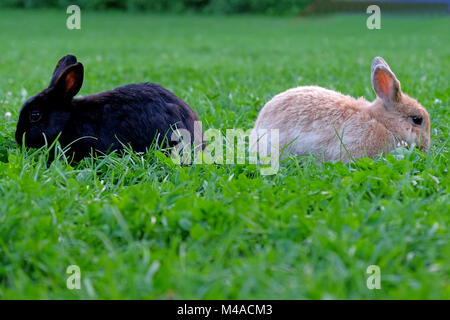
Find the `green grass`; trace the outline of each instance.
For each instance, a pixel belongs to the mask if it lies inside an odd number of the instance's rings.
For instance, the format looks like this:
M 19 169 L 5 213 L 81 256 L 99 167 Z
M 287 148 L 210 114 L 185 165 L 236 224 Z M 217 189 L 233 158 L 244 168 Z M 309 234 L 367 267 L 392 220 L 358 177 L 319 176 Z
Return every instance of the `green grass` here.
M 448 161 L 450 38 L 448 31 L 449 18 L 401 17 L 383 16 L 381 31 L 366 30 L 366 16 L 335 16 L 297 20 L 290 18 L 162 16 L 82 12 L 82 31 L 70 31 L 65 28 L 65 11 L 0 11 L 0 241 L 0 298 L 103 298 L 133 298 L 166 299 L 170 298 L 381 299 L 450 298 L 449 186 Z M 432 124 L 432 146 L 427 154 L 408 150 L 377 160 L 364 159 L 349 165 L 327 163 L 320 167 L 310 160 L 285 162 L 277 175 L 263 177 L 253 165 L 201 165 L 182 167 L 174 165 L 157 152 L 141 155 L 129 153 L 120 158 L 112 154 L 97 161 L 87 160 L 77 165 L 69 165 L 62 158 L 46 166 L 46 150 L 22 151 L 14 141 L 15 123 L 24 99 L 44 88 L 58 59 L 68 53 L 76 54 L 87 70 L 81 94 L 86 95 L 129 83 L 147 81 L 159 83 L 183 98 L 198 112 L 205 128 L 251 128 L 259 110 L 274 95 L 290 87 L 314 84 L 370 99 L 374 98 L 370 80 L 370 62 L 375 55 L 383 56 L 401 81 L 403 90 L 420 101 L 430 112 Z M 67 290 L 65 269 L 73 263 L 81 267 L 82 290 Z M 365 269 L 370 265 L 380 265 L 382 290 L 367 290 Z M 2 116 L 7 112 L 13 113 L 10 120 Z

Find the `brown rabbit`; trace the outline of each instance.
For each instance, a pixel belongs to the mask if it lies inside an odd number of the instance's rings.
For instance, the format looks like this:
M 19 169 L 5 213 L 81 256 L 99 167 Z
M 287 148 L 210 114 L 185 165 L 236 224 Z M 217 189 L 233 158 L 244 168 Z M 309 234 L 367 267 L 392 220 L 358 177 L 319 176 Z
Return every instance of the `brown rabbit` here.
M 414 99 L 401 92 L 400 83 L 385 61 L 380 56 L 373 59 L 371 74 L 373 88 L 377 96 L 374 102 L 370 102 L 362 98 L 357 99 L 334 91 L 315 86 L 306 86 L 294 88 L 277 95 L 268 102 L 260 112 L 251 135 L 251 141 L 258 141 L 269 129 L 279 129 L 279 143 L 278 148 L 286 147 L 285 151 L 292 154 L 301 155 L 313 154 L 327 161 L 340 161 L 347 162 L 350 158 L 374 157 L 383 152 L 389 152 L 399 146 L 414 144 L 423 151 L 428 150 L 430 142 L 430 122 L 428 112 Z M 258 151 L 255 143 L 251 143 L 251 151 Z M 270 147 L 275 147 L 273 141 Z

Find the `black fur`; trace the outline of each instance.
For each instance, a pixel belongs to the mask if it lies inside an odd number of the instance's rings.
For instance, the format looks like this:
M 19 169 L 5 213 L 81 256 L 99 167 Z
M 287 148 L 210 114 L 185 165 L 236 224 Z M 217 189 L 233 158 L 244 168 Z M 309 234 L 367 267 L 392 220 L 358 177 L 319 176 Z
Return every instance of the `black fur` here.
M 134 151 L 145 152 L 154 141 L 160 143 L 166 135 L 169 142 L 173 129 L 187 129 L 191 135 L 191 141 L 194 141 L 194 121 L 198 121 L 197 115 L 186 103 L 171 92 L 156 84 L 150 83 L 131 84 L 108 91 L 76 99 L 72 99 L 80 90 L 83 79 L 83 65 L 77 62 L 75 56 L 69 55 L 61 59 L 55 69 L 49 88 L 29 99 L 21 109 L 15 137 L 19 146 L 25 136 L 25 146 L 37 148 L 43 146 L 47 142 L 49 146 L 60 134 L 59 141 L 64 148 L 70 144 L 69 152 L 76 161 L 90 155 L 92 151 L 105 153 L 109 151 L 123 149 L 123 145 L 130 146 Z

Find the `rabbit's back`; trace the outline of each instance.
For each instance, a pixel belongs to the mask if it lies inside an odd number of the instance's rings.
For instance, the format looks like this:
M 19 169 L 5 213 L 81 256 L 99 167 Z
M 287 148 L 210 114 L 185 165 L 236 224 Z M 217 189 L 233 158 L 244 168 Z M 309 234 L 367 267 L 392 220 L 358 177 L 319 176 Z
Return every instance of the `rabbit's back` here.
M 80 98 L 74 100 L 74 106 L 79 110 L 69 126 L 74 132 L 68 136 L 92 136 L 98 139 L 91 142 L 97 150 L 104 150 L 113 146 L 113 149 L 122 149 L 122 144 L 129 145 L 136 151 L 145 152 L 153 142 L 160 142 L 165 138 L 169 145 L 173 129 L 187 129 L 193 138 L 194 134 L 194 122 L 199 120 L 197 114 L 181 99 L 168 90 L 156 84 L 150 83 L 141 83 L 122 86 L 109 91 Z M 83 147 L 81 142 L 78 147 Z M 86 144 L 86 148 L 91 146 Z
M 343 119 L 347 116 L 356 112 L 360 112 L 363 104 L 368 106 L 370 103 L 363 99 L 355 99 L 351 96 L 345 95 L 335 91 L 316 86 L 305 86 L 290 89 L 275 96 L 264 106 L 259 115 L 256 124 L 261 125 L 274 127 L 288 122 L 293 124 L 300 122 L 304 124 L 312 123 L 318 120 L 326 123 L 330 123 Z
M 341 138 L 344 145 L 363 145 L 363 141 L 367 133 L 367 125 L 364 129 L 360 123 L 365 123 L 369 126 L 378 126 L 375 120 L 364 110 L 370 103 L 362 98 L 356 99 L 338 92 L 315 86 L 305 86 L 291 89 L 277 95 L 265 105 L 261 111 L 255 124 L 255 130 L 268 129 L 279 129 L 279 146 L 288 146 L 286 151 L 300 155 L 315 154 L 323 157 L 327 160 L 339 160 L 347 158 L 346 152 L 342 148 Z M 360 150 L 351 150 L 358 152 Z

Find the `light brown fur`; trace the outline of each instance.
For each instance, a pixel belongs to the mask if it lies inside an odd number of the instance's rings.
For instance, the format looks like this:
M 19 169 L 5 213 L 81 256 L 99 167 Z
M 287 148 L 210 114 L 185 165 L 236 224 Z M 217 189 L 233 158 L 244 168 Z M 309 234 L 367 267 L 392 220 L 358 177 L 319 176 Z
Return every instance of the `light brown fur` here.
M 306 86 L 294 88 L 277 95 L 266 104 L 259 115 L 252 133 L 253 141 L 257 141 L 257 136 L 260 129 L 279 129 L 279 148 L 287 146 L 285 151 L 298 155 L 313 154 L 327 161 L 341 161 L 346 162 L 352 158 L 360 158 L 366 156 L 373 158 L 383 152 L 389 152 L 396 148 L 400 140 L 418 146 L 424 151 L 428 149 L 430 142 L 430 123 L 428 113 L 417 101 L 402 93 L 400 89 L 400 84 L 385 61 L 377 56 L 372 63 L 372 80 L 374 89 L 377 94 L 377 99 L 371 103 L 363 98 L 358 99 L 333 91 L 315 86 Z M 424 119 L 421 125 L 414 124 L 412 119 L 419 116 Z M 250 145 L 252 151 L 257 151 L 257 145 Z

